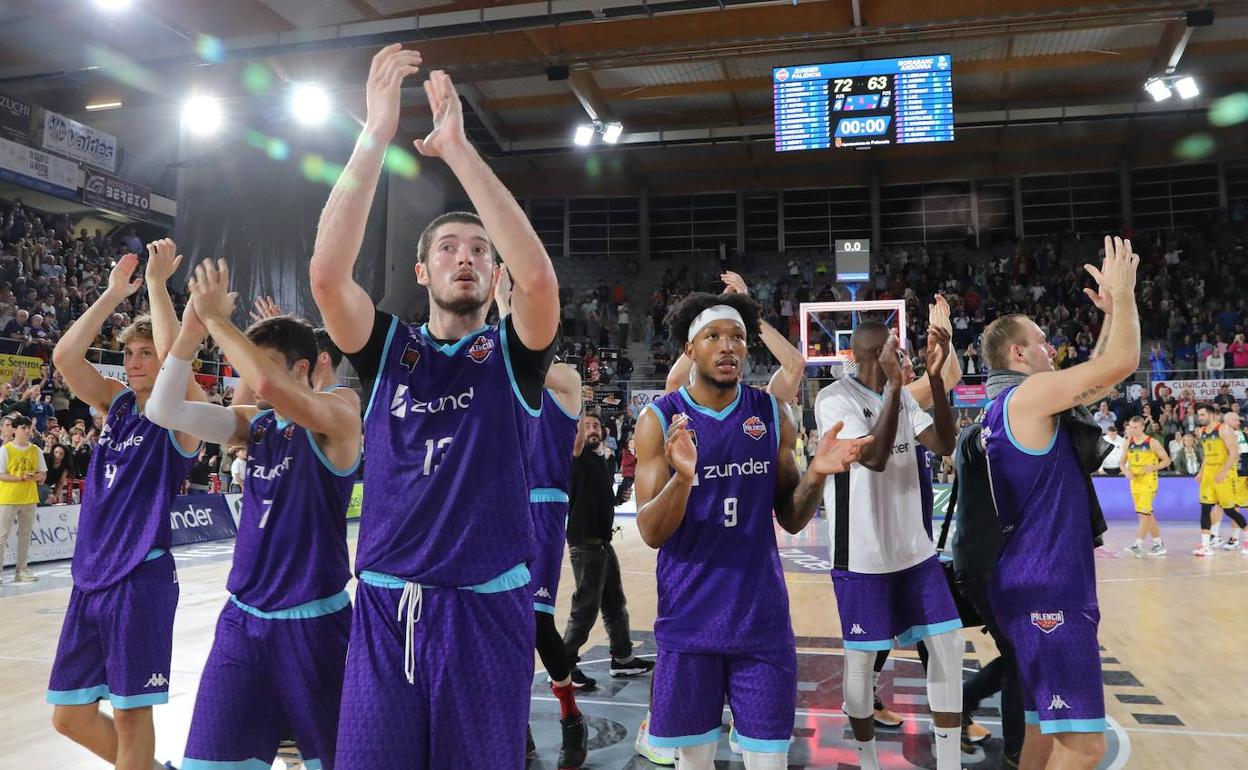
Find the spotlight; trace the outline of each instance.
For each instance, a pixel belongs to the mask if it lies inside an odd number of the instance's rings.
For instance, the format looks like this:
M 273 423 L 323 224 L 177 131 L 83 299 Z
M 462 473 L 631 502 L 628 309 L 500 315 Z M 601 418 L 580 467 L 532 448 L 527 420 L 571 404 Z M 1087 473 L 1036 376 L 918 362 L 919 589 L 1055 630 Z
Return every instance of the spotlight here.
M 193 133 L 198 135 L 205 136 L 218 131 L 223 121 L 222 107 L 217 99 L 207 96 L 195 96 L 188 99 L 184 104 L 181 115 L 183 125 Z
M 1177 79 L 1174 83 L 1174 87 L 1180 98 L 1186 100 L 1191 99 L 1199 95 L 1200 91 L 1196 81 L 1192 76 L 1184 76 Z
M 609 122 L 603 128 L 603 141 L 609 144 L 616 144 L 622 134 L 623 128 L 622 124 L 618 122 Z
M 1144 86 L 1145 89 L 1155 102 L 1160 102 L 1168 99 L 1171 95 L 1171 91 L 1167 84 L 1160 78 L 1155 77 L 1149 79 Z
M 295 85 L 291 93 L 291 99 L 290 103 L 292 112 L 297 121 L 306 125 L 312 126 L 322 124 L 329 114 L 329 98 L 325 90 L 316 84 L 308 83 L 301 83 Z
M 595 132 L 594 126 L 587 124 L 582 124 L 575 129 L 574 141 L 577 146 L 589 146 L 593 139 Z
M 126 9 L 131 3 L 131 0 L 95 0 L 95 4 L 100 8 L 107 11 L 118 11 Z
M 121 108 L 123 105 L 123 101 L 109 101 L 107 102 L 100 102 L 87 104 L 84 108 L 87 111 L 101 111 Z

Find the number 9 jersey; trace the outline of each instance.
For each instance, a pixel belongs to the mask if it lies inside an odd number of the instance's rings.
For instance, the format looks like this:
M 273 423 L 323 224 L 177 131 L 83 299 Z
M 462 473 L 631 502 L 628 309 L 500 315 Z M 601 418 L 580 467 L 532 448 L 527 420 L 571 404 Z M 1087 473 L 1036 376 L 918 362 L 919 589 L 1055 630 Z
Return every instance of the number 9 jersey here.
M 685 652 L 743 653 L 794 645 L 788 600 L 773 522 L 773 512 L 780 427 L 778 404 L 771 395 L 750 387 L 738 386 L 738 396 L 719 413 L 694 402 L 685 387 L 657 399 L 646 408 L 656 413 L 665 435 L 676 414 L 685 414 L 697 449 L 697 471 L 681 525 L 660 549 L 658 557 L 658 615 L 655 625 L 656 641 L 662 650 Z

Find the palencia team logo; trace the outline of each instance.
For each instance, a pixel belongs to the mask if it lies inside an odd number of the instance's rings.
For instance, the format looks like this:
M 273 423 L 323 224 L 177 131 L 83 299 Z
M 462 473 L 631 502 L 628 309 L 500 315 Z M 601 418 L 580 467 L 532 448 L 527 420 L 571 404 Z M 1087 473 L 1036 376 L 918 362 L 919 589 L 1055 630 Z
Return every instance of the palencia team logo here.
M 291 423 L 293 424 L 288 425 L 283 432 L 283 435 L 286 440 L 292 440 L 295 430 L 295 424 Z
M 1052 612 L 1031 612 L 1030 617 L 1031 623 L 1046 634 L 1050 634 L 1060 626 L 1064 624 L 1064 615 L 1063 611 L 1056 611 Z
M 479 364 L 487 360 L 490 356 L 495 348 L 495 344 L 493 340 L 485 335 L 481 335 L 468 347 L 468 357 L 475 362 Z
M 411 373 L 420 359 L 420 350 L 414 343 L 408 342 L 400 359 L 400 365 Z
M 263 440 L 266 430 L 265 426 L 259 426 L 254 429 L 252 433 L 252 443 L 258 443 Z
M 758 440 L 767 433 L 767 429 L 763 421 L 757 416 L 751 416 L 743 422 L 742 426 L 744 433 L 753 439 Z

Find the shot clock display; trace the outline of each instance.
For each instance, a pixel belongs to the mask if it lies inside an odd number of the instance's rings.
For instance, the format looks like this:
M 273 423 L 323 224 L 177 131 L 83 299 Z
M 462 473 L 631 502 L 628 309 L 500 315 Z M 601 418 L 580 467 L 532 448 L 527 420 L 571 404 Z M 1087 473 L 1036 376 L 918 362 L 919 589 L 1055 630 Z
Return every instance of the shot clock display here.
M 952 58 L 944 53 L 925 56 L 774 68 L 773 75 L 776 151 L 784 151 L 950 141 L 954 138 L 953 100 L 951 74 Z

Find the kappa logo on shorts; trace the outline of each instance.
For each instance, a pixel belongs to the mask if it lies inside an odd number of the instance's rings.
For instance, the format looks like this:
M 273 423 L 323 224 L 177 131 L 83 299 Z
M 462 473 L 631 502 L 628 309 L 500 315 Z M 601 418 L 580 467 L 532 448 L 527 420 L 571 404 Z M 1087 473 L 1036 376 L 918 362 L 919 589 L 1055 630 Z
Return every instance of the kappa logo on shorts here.
M 1064 624 L 1064 615 L 1063 611 L 1058 611 L 1054 612 L 1031 612 L 1030 617 L 1031 623 L 1046 634 L 1050 634 L 1060 626 Z
M 481 335 L 469 346 L 467 355 L 470 359 L 479 364 L 485 362 L 490 356 L 495 348 L 495 344 L 493 340 L 485 335 Z
M 549 591 L 544 587 L 540 587 L 536 593 L 535 596 L 539 598 L 551 598 Z
M 753 439 L 757 440 L 764 436 L 767 432 L 766 424 L 757 416 L 751 416 L 743 422 L 742 428 L 746 435 Z
M 1048 708 L 1052 710 L 1069 709 L 1070 707 L 1058 694 L 1054 694 Z
M 419 361 L 421 354 L 419 349 L 414 343 L 408 342 L 400 359 L 400 366 L 406 369 L 410 372 L 414 371 L 414 368 Z
M 856 623 L 851 626 L 850 635 L 865 635 L 865 632 L 859 624 Z
M 160 687 L 168 685 L 168 681 L 163 673 L 153 673 L 145 685 L 145 687 Z

